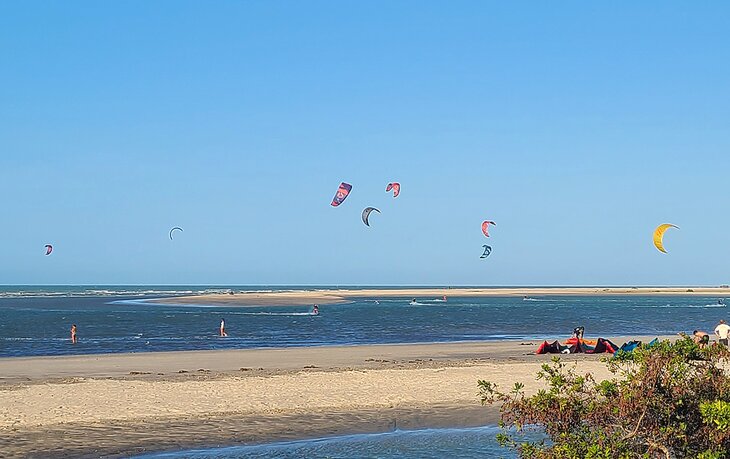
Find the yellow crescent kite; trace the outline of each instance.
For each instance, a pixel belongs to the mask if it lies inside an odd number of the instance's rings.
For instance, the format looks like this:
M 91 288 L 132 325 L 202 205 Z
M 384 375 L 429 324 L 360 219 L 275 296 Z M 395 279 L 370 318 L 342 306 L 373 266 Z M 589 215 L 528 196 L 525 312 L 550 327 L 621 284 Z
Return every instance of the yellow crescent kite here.
M 654 232 L 653 239 L 654 244 L 657 249 L 663 253 L 667 253 L 663 246 L 663 236 L 667 229 L 671 228 L 675 228 L 680 229 L 676 225 L 670 224 L 662 224 L 657 227 Z

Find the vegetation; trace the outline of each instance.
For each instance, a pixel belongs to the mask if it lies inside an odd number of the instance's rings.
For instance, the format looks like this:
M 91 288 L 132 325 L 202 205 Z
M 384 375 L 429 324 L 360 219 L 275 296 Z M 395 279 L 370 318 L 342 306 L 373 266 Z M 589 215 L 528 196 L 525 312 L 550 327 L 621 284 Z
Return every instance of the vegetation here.
M 492 382 L 478 381 L 483 404 L 501 403 L 501 424 L 503 431 L 497 437 L 502 445 L 516 449 L 521 458 L 552 459 L 596 459 L 671 458 L 730 459 L 730 378 L 723 368 L 729 363 L 730 352 L 723 346 L 712 346 L 702 349 L 686 336 L 674 343 L 665 341 L 648 348 L 637 348 L 633 353 L 623 353 L 605 361 L 615 378 L 597 382 L 590 374 L 582 375 L 557 357 L 542 366 L 536 377 L 547 382 L 548 388 L 528 397 L 518 382 L 510 392 L 503 392 Z M 520 442 L 519 433 L 526 429 L 541 429 L 547 437 L 544 441 Z

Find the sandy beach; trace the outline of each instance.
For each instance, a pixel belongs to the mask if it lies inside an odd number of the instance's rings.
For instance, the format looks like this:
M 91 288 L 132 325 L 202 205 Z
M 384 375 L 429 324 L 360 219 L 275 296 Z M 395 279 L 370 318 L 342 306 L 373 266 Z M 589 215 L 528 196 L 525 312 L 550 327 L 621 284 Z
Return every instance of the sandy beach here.
M 159 299 L 154 301 L 169 304 L 186 304 L 238 306 L 259 306 L 264 305 L 277 306 L 344 303 L 360 299 L 407 298 L 474 297 L 524 297 L 577 296 L 610 296 L 614 295 L 629 296 L 714 296 L 721 297 L 730 296 L 730 289 L 723 287 L 693 287 L 590 287 L 490 288 L 438 288 L 346 289 L 326 290 L 322 289 L 283 291 L 239 292 L 185 296 Z
M 274 349 L 176 352 L 0 359 L 0 450 L 8 457 L 86 457 L 117 456 L 150 451 L 316 437 L 356 432 L 360 433 L 429 427 L 485 425 L 498 421 L 498 410 L 480 406 L 477 394 L 477 379 L 487 379 L 511 386 L 516 380 L 525 383 L 528 394 L 543 386 L 533 375 L 551 357 L 534 355 L 537 341 L 495 342 L 353 346 Z M 575 355 L 565 356 L 582 372 L 591 372 L 601 379 L 610 376 L 599 356 Z

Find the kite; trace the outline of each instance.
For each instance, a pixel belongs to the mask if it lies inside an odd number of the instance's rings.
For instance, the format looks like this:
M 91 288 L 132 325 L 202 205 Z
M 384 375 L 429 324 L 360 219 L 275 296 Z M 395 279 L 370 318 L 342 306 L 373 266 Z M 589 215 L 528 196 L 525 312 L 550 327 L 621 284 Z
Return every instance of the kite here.
M 183 231 L 183 229 L 179 227 L 174 227 L 170 230 L 169 235 L 170 240 L 173 240 L 173 232 L 176 230 Z
M 487 258 L 490 254 L 492 250 L 491 246 L 485 245 L 483 245 L 484 251 L 480 258 Z
M 351 185 L 345 182 L 342 182 L 339 187 L 332 201 L 331 206 L 335 207 L 339 206 L 347 197 L 352 189 Z
M 395 198 L 399 196 L 400 191 L 400 184 L 397 182 L 392 182 L 388 184 L 386 188 L 386 192 L 390 192 L 392 189 L 393 193 L 393 197 Z
M 486 237 L 490 237 L 488 231 L 488 227 L 490 224 L 496 226 L 496 223 L 493 221 L 484 221 L 481 226 L 482 231 L 483 233 Z
M 674 228 L 679 229 L 676 225 L 670 224 L 662 224 L 657 227 L 654 232 L 653 239 L 654 244 L 657 249 L 664 253 L 668 252 L 664 249 L 663 242 L 663 237 L 665 232 L 670 228 Z
M 53 246 L 49 244 L 47 244 L 45 245 L 46 251 L 45 255 L 47 256 L 51 254 L 53 250 Z
M 377 208 L 371 207 L 367 207 L 363 210 L 362 215 L 362 220 L 365 225 L 369 227 L 369 217 L 372 211 L 377 211 L 375 212 L 381 213 Z

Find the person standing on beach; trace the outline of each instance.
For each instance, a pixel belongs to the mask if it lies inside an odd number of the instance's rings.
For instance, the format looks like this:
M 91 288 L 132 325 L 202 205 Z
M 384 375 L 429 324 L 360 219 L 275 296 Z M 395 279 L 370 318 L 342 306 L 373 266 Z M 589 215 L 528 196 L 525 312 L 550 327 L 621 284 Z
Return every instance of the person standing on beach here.
M 228 336 L 225 330 L 225 321 L 222 317 L 220 324 L 220 336 L 222 337 L 226 337 Z
M 719 343 L 727 347 L 728 345 L 728 336 L 730 333 L 730 327 L 725 321 L 721 319 L 718 324 L 714 331 L 718 338 Z
M 70 337 L 72 345 L 77 343 L 77 326 L 74 324 L 73 323 L 70 332 Z

